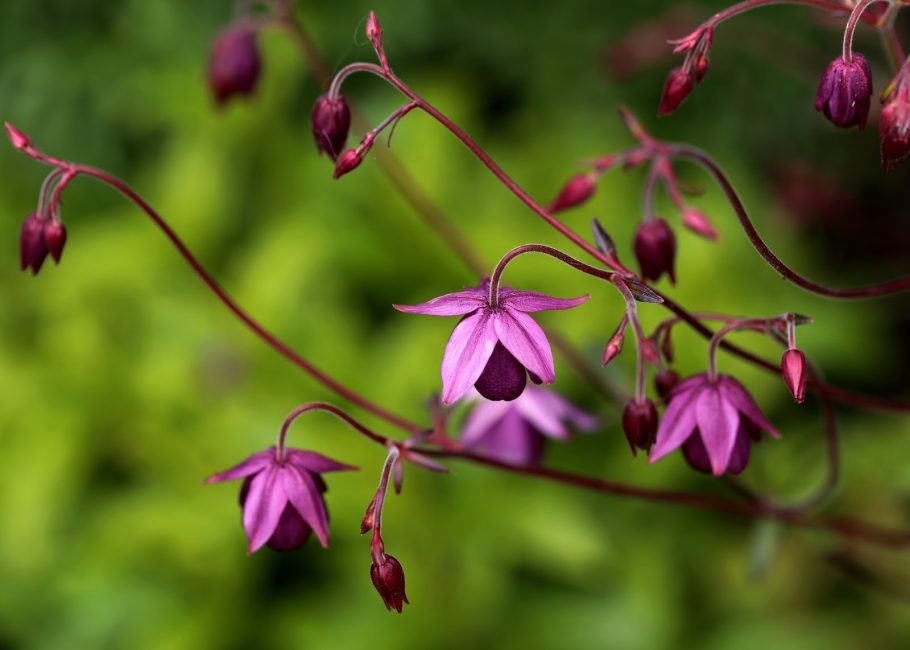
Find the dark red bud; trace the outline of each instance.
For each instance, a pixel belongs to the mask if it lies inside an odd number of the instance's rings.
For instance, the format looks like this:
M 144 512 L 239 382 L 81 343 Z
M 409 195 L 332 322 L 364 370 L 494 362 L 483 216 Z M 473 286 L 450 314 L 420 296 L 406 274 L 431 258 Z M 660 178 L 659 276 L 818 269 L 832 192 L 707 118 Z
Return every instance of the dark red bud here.
M 674 371 L 667 369 L 661 369 L 655 377 L 655 387 L 659 396 L 664 400 L 665 400 L 680 381 L 680 376 Z
M 881 151 L 882 165 L 885 170 L 893 169 L 910 154 L 910 90 L 902 78 L 893 83 L 894 89 L 885 96 L 880 121 Z
M 209 82 L 216 102 L 221 106 L 235 96 L 250 96 L 254 91 L 261 71 L 261 62 L 255 32 L 246 26 L 234 26 L 218 35 L 213 43 L 209 66 Z
M 575 175 L 564 185 L 557 196 L 548 207 L 548 211 L 552 213 L 568 209 L 580 205 L 590 199 L 596 189 L 596 175 L 589 173 Z
M 326 94 L 319 97 L 314 106 L 311 116 L 311 125 L 317 149 L 320 153 L 325 153 L 335 161 L 343 150 L 348 137 L 351 120 L 349 107 L 343 97 L 333 98 Z
M 700 53 L 696 58 L 693 67 L 696 83 L 701 83 L 709 70 L 710 62 L 706 50 Z
M 405 578 L 403 570 L 397 559 L 390 555 L 383 553 L 378 563 L 374 560 L 370 572 L 373 584 L 389 611 L 394 608 L 400 614 L 404 604 L 409 603 L 405 593 Z
M 696 80 L 694 76 L 679 66 L 670 72 L 666 81 L 660 100 L 658 114 L 660 116 L 666 116 L 672 114 L 691 93 L 695 86 Z
M 55 264 L 59 264 L 67 238 L 67 233 L 64 224 L 58 220 L 49 220 L 44 227 L 44 236 L 45 242 L 50 254 L 54 260 Z
M 668 328 L 661 340 L 660 351 L 666 361 L 671 364 L 674 359 L 674 351 L 671 334 L 671 330 Z
M 30 139 L 21 131 L 9 123 L 8 122 L 4 125 L 12 146 L 18 150 L 24 150 L 30 146 Z
M 794 348 L 785 351 L 781 360 L 781 371 L 786 384 L 797 403 L 801 403 L 805 400 L 807 363 L 806 358 L 803 352 Z
M 605 346 L 602 358 L 602 366 L 606 366 L 608 364 L 619 355 L 622 349 L 624 341 L 624 335 L 621 331 L 614 334 Z
M 356 169 L 363 161 L 363 156 L 359 148 L 357 149 L 349 149 L 339 156 L 336 165 L 333 176 L 336 179 Z
M 31 269 L 34 276 L 39 272 L 49 252 L 44 233 L 48 219 L 42 217 L 37 213 L 31 213 L 23 222 L 20 232 L 20 262 L 21 270 Z
M 674 233 L 665 220 L 657 217 L 647 219 L 641 223 L 636 233 L 634 244 L 635 253 L 640 265 L 642 277 L 646 280 L 658 280 L 664 273 L 668 274 L 671 282 L 675 283 L 675 266 L 676 242 Z
M 699 211 L 691 208 L 688 208 L 683 211 L 682 220 L 683 225 L 691 231 L 709 240 L 716 240 L 718 237 L 718 233 L 706 215 Z
M 872 92 L 872 80 L 871 71 L 867 61 L 861 54 L 854 53 L 849 62 L 840 55 L 829 65 L 822 78 L 818 89 L 815 106 L 816 110 L 820 111 L 836 126 L 846 128 L 858 125 L 861 130 L 865 126 L 870 108 Z
M 622 426 L 633 455 L 637 454 L 638 449 L 649 451 L 655 440 L 658 424 L 658 416 L 655 404 L 648 398 L 637 399 L 633 398 L 625 406 L 622 416 Z

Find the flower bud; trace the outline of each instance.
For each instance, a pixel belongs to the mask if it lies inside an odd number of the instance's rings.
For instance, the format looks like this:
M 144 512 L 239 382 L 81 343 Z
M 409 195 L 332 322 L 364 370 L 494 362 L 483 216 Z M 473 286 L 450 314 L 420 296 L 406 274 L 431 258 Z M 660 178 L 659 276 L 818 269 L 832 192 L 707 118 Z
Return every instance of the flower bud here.
M 339 156 L 334 171 L 333 178 L 337 179 L 357 168 L 363 162 L 363 155 L 359 148 L 357 149 L 349 149 Z
M 839 55 L 828 67 L 821 80 L 818 90 L 815 105 L 816 110 L 821 111 L 836 126 L 846 128 L 858 125 L 861 130 L 865 127 L 870 107 L 872 91 L 871 71 L 867 61 L 861 54 L 853 54 L 849 62 Z
M 49 220 L 44 227 L 43 235 L 48 251 L 54 260 L 55 264 L 59 264 L 67 238 L 67 233 L 64 224 L 58 220 Z
M 394 608 L 400 614 L 404 604 L 409 602 L 405 593 L 405 577 L 401 565 L 395 557 L 382 553 L 377 564 L 376 557 L 371 566 L 370 573 L 373 584 L 389 611 Z
M 348 137 L 351 119 L 349 107 L 343 97 L 332 98 L 327 93 L 318 98 L 311 115 L 311 125 L 317 149 L 321 153 L 325 153 L 335 161 L 343 150 Z
M 667 369 L 661 369 L 655 377 L 655 387 L 659 396 L 665 401 L 680 380 L 680 376 L 674 371 Z
M 554 213 L 578 206 L 587 201 L 594 193 L 596 189 L 596 178 L 594 174 L 588 173 L 575 175 L 564 185 L 557 196 L 550 204 L 548 208 L 549 212 Z
M 5 123 L 5 128 L 8 136 L 13 147 L 18 150 L 24 150 L 30 146 L 30 138 L 21 131 L 9 123 Z
M 21 271 L 31 267 L 32 275 L 37 275 L 49 252 L 47 243 L 45 239 L 45 227 L 49 220 L 38 213 L 33 211 L 24 221 L 20 231 L 20 261 Z
M 383 30 L 377 16 L 374 11 L 371 11 L 368 17 L 366 27 L 366 34 L 371 43 L 376 50 L 381 50 L 382 46 L 382 40 Z
M 628 401 L 622 413 L 622 427 L 634 456 L 638 449 L 649 451 L 655 440 L 658 424 L 658 416 L 656 407 L 652 400 L 645 398 L 634 398 Z
M 797 403 L 801 403 L 805 400 L 807 363 L 806 358 L 803 352 L 794 348 L 785 351 L 781 360 L 781 371 L 786 384 Z
M 910 89 L 902 79 L 904 72 L 902 71 L 890 90 L 883 97 L 883 107 L 880 120 L 881 149 L 882 165 L 885 170 L 893 169 L 910 154 Z
M 235 95 L 248 96 L 254 92 L 261 71 L 261 61 L 258 49 L 255 32 L 247 26 L 230 27 L 215 38 L 212 48 L 209 67 L 209 83 L 217 104 L 223 105 Z
M 667 273 L 672 283 L 676 281 L 674 268 L 676 249 L 676 242 L 674 233 L 665 220 L 658 217 L 652 217 L 642 222 L 636 233 L 634 244 L 635 253 L 640 265 L 642 277 L 647 280 L 657 281 L 663 273 Z
M 683 225 L 691 231 L 709 240 L 716 240 L 718 237 L 718 233 L 706 215 L 700 211 L 691 208 L 687 208 L 683 211 L 682 220 Z
M 692 74 L 681 67 L 677 67 L 670 72 L 664 86 L 659 105 L 658 116 L 666 116 L 672 114 L 691 93 L 695 86 L 696 79 Z
M 624 333 L 619 329 L 611 338 L 606 345 L 602 357 L 602 366 L 606 366 L 608 364 L 619 355 L 622 349 L 624 341 Z

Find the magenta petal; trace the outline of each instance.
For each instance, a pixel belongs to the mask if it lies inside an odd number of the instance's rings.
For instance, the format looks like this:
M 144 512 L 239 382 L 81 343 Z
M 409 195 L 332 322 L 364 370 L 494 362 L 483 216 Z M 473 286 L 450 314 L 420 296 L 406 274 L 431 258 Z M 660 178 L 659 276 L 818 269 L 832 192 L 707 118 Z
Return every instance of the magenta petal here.
M 477 380 L 483 371 L 497 342 L 488 311 L 482 310 L 463 319 L 455 328 L 447 344 L 442 363 L 443 403 L 447 405 L 461 398 Z
M 542 457 L 544 438 L 532 429 L 522 418 L 515 409 L 510 409 L 508 413 L 475 444 L 474 448 L 495 459 L 515 465 L 537 465 Z
M 701 391 L 695 408 L 699 431 L 711 462 L 712 472 L 716 477 L 723 474 L 729 464 L 739 426 L 739 414 L 735 407 L 723 398 L 717 385 L 709 385 Z
M 572 308 L 584 303 L 589 299 L 588 295 L 575 298 L 563 299 L 528 291 L 512 291 L 502 297 L 501 301 L 504 306 L 523 312 L 534 312 L 548 310 L 563 310 Z
M 253 553 L 264 545 L 274 533 L 287 502 L 287 498 L 281 479 L 281 466 L 272 465 L 251 479 L 247 496 L 243 508 L 243 526 L 248 538 L 248 553 Z
M 287 449 L 287 455 L 288 459 L 302 469 L 306 471 L 317 473 L 324 473 L 336 471 L 346 471 L 357 470 L 357 467 L 352 466 L 341 463 L 314 452 L 291 449 Z
M 781 437 L 778 431 L 764 416 L 760 408 L 742 384 L 729 375 L 720 375 L 719 384 L 722 397 L 757 426 L 776 438 Z
M 504 417 L 513 407 L 514 402 L 484 400 L 478 403 L 470 413 L 462 428 L 459 440 L 464 446 L 469 447 L 473 445 Z M 518 401 L 524 398 L 519 396 Z
M 504 306 L 495 312 L 493 319 L 496 336 L 511 354 L 533 375 L 543 383 L 549 384 L 555 382 L 555 372 L 551 348 L 545 334 L 539 325 L 529 316 L 519 311 Z
M 468 314 L 481 308 L 486 304 L 484 293 L 474 289 L 470 289 L 437 297 L 427 302 L 416 305 L 392 305 L 396 310 L 406 313 L 410 313 L 439 316 L 448 316 Z
M 727 470 L 730 474 L 739 474 L 744 470 L 748 463 L 750 457 L 751 443 L 749 435 L 743 428 L 741 423 L 739 430 L 736 435 L 736 439 Z
M 319 488 L 311 473 L 292 464 L 284 465 L 282 473 L 283 483 L 287 498 L 303 519 L 313 530 L 322 546 L 327 548 L 329 541 L 327 510 Z
M 515 407 L 525 420 L 541 434 L 556 439 L 568 439 L 570 432 L 564 422 L 567 416 L 566 404 L 559 396 L 547 390 L 531 386 L 527 388 L 524 394 L 516 401 Z
M 702 390 L 693 383 L 687 391 L 678 392 L 674 391 L 673 396 L 658 428 L 655 444 L 649 455 L 649 463 L 653 463 L 679 448 L 692 434 L 697 425 L 696 418 L 696 401 Z
M 205 483 L 208 484 L 247 477 L 260 471 L 270 464 L 274 462 L 274 448 L 269 448 L 271 449 L 255 453 L 241 463 L 221 472 L 215 474 L 205 479 Z

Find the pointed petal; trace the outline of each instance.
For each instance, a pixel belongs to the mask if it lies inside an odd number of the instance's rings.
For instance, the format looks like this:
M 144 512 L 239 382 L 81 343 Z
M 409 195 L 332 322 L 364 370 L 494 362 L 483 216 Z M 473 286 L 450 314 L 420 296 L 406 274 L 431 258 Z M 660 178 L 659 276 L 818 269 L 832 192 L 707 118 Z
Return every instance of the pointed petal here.
M 449 469 L 445 466 L 437 462 L 422 454 L 410 450 L 406 450 L 403 455 L 403 458 L 414 464 L 419 466 L 427 470 L 439 473 L 449 473 Z
M 282 468 L 282 479 L 287 498 L 303 519 L 313 530 L 322 546 L 327 547 L 329 542 L 328 517 L 324 501 L 318 486 L 311 473 L 301 469 L 295 464 L 289 463 Z
M 470 413 L 462 428 L 459 440 L 464 446 L 469 447 L 476 445 L 506 414 L 513 406 L 514 402 L 500 401 L 484 401 L 478 403 Z M 518 400 L 523 399 L 519 396 Z
M 511 291 L 502 297 L 502 303 L 510 308 L 523 312 L 534 312 L 548 310 L 563 310 L 572 308 L 584 303 L 589 299 L 588 295 L 566 299 L 553 297 L 543 294 L 527 291 Z
M 208 484 L 247 477 L 261 471 L 270 464 L 274 463 L 274 447 L 267 450 L 255 453 L 245 460 L 235 466 L 206 478 L 204 482 Z
M 722 397 L 757 426 L 776 438 L 781 438 L 780 434 L 773 425 L 765 417 L 760 408 L 749 393 L 741 383 L 731 376 L 722 374 L 719 378 L 719 383 Z
M 411 313 L 440 316 L 464 315 L 482 308 L 486 303 L 485 294 L 475 289 L 467 289 L 463 291 L 447 294 L 417 305 L 392 305 L 396 310 L 406 313 Z
M 722 397 L 719 386 L 714 385 L 706 387 L 701 391 L 695 408 L 699 431 L 711 462 L 712 473 L 718 477 L 725 472 L 729 464 L 739 426 L 739 414 L 735 407 Z
M 272 465 L 252 478 L 247 496 L 243 508 L 243 526 L 248 538 L 248 553 L 253 553 L 264 545 L 274 533 L 283 511 L 288 502 L 281 479 L 281 467 L 277 465 Z
M 692 434 L 697 425 L 696 418 L 696 401 L 702 389 L 692 384 L 689 390 L 678 393 L 674 392 L 667 409 L 660 423 L 656 436 L 655 444 L 649 455 L 649 463 L 653 463 L 679 448 Z
M 442 362 L 443 404 L 450 404 L 462 397 L 476 381 L 483 371 L 493 351 L 497 340 L 489 314 L 486 310 L 482 310 L 463 319 L 455 328 L 447 344 Z
M 597 418 L 576 407 L 567 400 L 555 392 L 550 390 L 529 386 L 515 404 L 525 419 L 542 434 L 552 438 L 564 439 L 571 435 L 565 423 L 570 423 L 580 430 L 591 431 L 599 425 Z
M 547 384 L 555 382 L 555 372 L 551 348 L 543 330 L 531 317 L 504 304 L 501 309 L 497 310 L 492 318 L 497 338 L 506 348 L 528 371 L 542 382 Z
M 336 461 L 314 452 L 295 449 L 287 449 L 287 455 L 288 459 L 302 469 L 316 473 L 324 473 L 336 471 L 345 471 L 358 470 L 359 468 Z

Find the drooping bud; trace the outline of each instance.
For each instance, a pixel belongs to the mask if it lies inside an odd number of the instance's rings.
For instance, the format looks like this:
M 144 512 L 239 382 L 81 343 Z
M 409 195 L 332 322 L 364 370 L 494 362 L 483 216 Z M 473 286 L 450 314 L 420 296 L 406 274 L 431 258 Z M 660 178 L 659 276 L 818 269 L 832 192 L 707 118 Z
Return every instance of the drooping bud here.
M 683 225 L 691 231 L 709 240 L 716 240 L 718 237 L 718 233 L 706 215 L 700 211 L 692 208 L 687 208 L 683 211 L 682 218 Z
M 362 535 L 372 530 L 375 524 L 376 498 L 375 495 L 369 503 L 361 522 L 360 531 L 361 535 Z
M 624 343 L 624 333 L 621 331 L 617 331 L 611 338 L 605 346 L 602 358 L 602 366 L 606 366 L 608 364 L 620 354 Z
M 261 61 L 255 32 L 247 26 L 240 25 L 230 27 L 217 36 L 212 47 L 209 68 L 209 78 L 210 86 L 217 104 L 223 105 L 235 95 L 248 96 L 254 92 L 261 70 Z
M 44 237 L 46 245 L 50 254 L 54 260 L 55 264 L 59 264 L 67 238 L 67 233 L 64 224 L 58 220 L 48 220 L 44 228 Z
M 24 150 L 30 146 L 30 138 L 21 131 L 6 121 L 5 128 L 8 136 L 13 147 L 18 150 Z
M 846 128 L 857 126 L 862 130 L 865 126 L 870 108 L 872 92 L 872 80 L 870 67 L 866 59 L 860 54 L 854 53 L 849 61 L 839 55 L 829 66 L 822 77 L 818 90 L 815 105 L 816 110 L 820 111 L 836 126 Z
M 374 11 L 371 11 L 368 17 L 366 25 L 366 34 L 374 48 L 378 51 L 382 49 L 382 41 L 383 29 Z
M 807 362 L 804 354 L 800 349 L 792 348 L 785 351 L 781 360 L 781 371 L 786 384 L 797 403 L 802 403 L 805 399 Z
M 659 106 L 658 115 L 662 117 L 672 114 L 691 93 L 695 87 L 696 79 L 693 74 L 680 67 L 676 67 L 670 72 L 665 83 L 660 100 Z
M 49 252 L 48 246 L 45 239 L 45 226 L 49 220 L 38 213 L 33 211 L 24 221 L 20 231 L 20 261 L 21 271 L 30 268 L 34 276 L 38 274 Z
M 553 213 L 565 210 L 580 205 L 590 199 L 596 189 L 596 175 L 589 173 L 585 173 L 574 176 L 565 184 L 556 197 L 550 204 L 548 208 L 549 212 Z
M 636 233 L 634 244 L 635 253 L 640 265 L 642 277 L 647 280 L 657 281 L 663 274 L 667 273 L 672 283 L 676 282 L 674 269 L 676 249 L 676 242 L 674 233 L 665 220 L 657 217 L 647 219 L 641 223 Z
M 655 377 L 655 387 L 659 396 L 665 401 L 671 392 L 680 381 L 680 376 L 674 371 L 666 368 L 660 370 Z
M 885 170 L 893 169 L 910 154 L 910 86 L 905 79 L 910 72 L 906 67 L 901 70 L 882 96 L 883 107 L 880 120 L 881 150 L 882 165 Z
M 335 180 L 357 168 L 363 162 L 363 155 L 359 147 L 358 149 L 349 149 L 339 156 L 336 165 L 333 175 Z
M 638 449 L 649 451 L 655 440 L 658 424 L 658 416 L 655 404 L 648 398 L 634 398 L 628 401 L 622 413 L 622 424 L 624 432 L 633 454 L 636 455 Z
M 395 557 L 382 553 L 379 558 L 375 558 L 371 566 L 370 573 L 373 584 L 389 611 L 394 608 L 398 613 L 402 612 L 403 604 L 409 604 L 405 591 L 405 577 L 401 565 Z
M 327 93 L 318 98 L 314 106 L 311 117 L 311 126 L 317 149 L 320 153 L 325 153 L 335 161 L 343 150 L 348 137 L 351 120 L 349 107 L 343 97 L 332 98 Z

